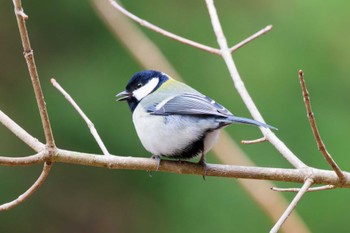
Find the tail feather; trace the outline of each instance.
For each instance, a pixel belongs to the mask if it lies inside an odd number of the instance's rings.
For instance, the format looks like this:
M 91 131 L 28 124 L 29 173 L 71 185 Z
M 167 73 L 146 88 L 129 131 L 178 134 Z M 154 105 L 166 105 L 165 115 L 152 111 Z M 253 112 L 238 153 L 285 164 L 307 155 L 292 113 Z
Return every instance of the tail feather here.
M 274 130 L 278 130 L 277 128 L 266 124 L 255 120 L 242 117 L 232 116 L 231 116 L 226 119 L 233 123 L 239 123 L 248 124 L 252 125 L 259 126 L 266 128 L 269 128 Z

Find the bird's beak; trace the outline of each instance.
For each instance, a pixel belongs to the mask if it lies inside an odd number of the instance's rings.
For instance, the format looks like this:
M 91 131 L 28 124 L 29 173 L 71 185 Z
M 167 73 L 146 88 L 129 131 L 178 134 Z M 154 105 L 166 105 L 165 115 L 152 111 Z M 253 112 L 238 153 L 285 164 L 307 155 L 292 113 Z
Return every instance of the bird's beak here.
M 116 101 L 124 101 L 130 98 L 131 98 L 132 94 L 132 93 L 125 91 L 123 91 L 121 92 L 116 95 L 117 99 Z

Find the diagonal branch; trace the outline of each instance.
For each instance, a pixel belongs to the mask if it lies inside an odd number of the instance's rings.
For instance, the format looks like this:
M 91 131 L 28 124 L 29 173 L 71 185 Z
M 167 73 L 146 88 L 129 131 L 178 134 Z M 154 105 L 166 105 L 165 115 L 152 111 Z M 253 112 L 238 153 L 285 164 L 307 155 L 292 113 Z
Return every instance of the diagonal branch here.
M 86 123 L 91 133 L 95 139 L 98 144 L 104 155 L 110 155 L 108 151 L 100 137 L 94 125 L 91 121 L 76 103 L 73 99 L 59 84 L 56 80 L 52 78 L 51 81 L 52 85 L 64 95 L 64 96 L 68 101 L 74 108 L 76 110 Z
M 43 94 L 40 83 L 34 58 L 34 54 L 30 44 L 30 42 L 26 27 L 25 20 L 29 18 L 24 12 L 22 6 L 21 0 L 13 0 L 14 8 L 20 34 L 24 51 L 24 56 L 27 63 L 28 70 L 30 75 L 35 94 L 44 131 L 47 146 L 49 150 L 54 151 L 55 147 L 54 136 L 53 138 L 52 130 L 50 124 L 49 118 L 46 107 Z
M 305 181 L 305 183 L 304 184 L 297 194 L 288 207 L 281 217 L 274 226 L 271 230 L 270 233 L 277 233 L 278 231 L 294 209 L 302 197 L 308 190 L 314 182 L 313 179 L 309 178 Z
M 128 11 L 120 5 L 120 4 L 113 0 L 110 0 L 111 5 L 125 15 L 141 25 L 152 30 L 165 36 L 178 41 L 182 43 L 187 44 L 194 47 L 214 54 L 219 55 L 220 55 L 220 51 L 218 49 L 207 46 L 199 43 L 179 36 L 163 29 L 140 18 Z
M 232 53 L 240 48 L 254 40 L 272 30 L 272 25 L 269 25 L 254 34 L 246 39 L 237 44 L 230 48 L 230 52 Z
M 31 196 L 43 183 L 46 179 L 51 169 L 52 165 L 51 163 L 46 162 L 40 175 L 33 185 L 25 192 L 16 199 L 10 202 L 0 205 L 0 211 L 3 211 L 8 210 L 20 204 Z
M 217 38 L 217 40 L 221 50 L 221 54 L 226 64 L 232 78 L 235 86 L 243 101 L 255 120 L 259 121 L 264 122 L 263 118 L 252 99 L 247 90 L 241 78 L 234 62 L 220 23 L 213 0 L 206 0 L 207 5 L 213 28 Z M 267 140 L 296 168 L 307 167 L 286 145 L 269 129 L 265 129 L 261 128 L 262 131 Z
M 344 175 L 342 171 L 327 150 L 322 140 L 319 132 L 317 126 L 311 106 L 309 94 L 305 83 L 304 74 L 302 70 L 298 70 L 300 71 L 298 72 L 301 85 L 302 89 L 303 96 L 307 112 L 307 114 L 311 127 L 314 136 L 319 150 L 338 176 L 340 180 L 341 184 L 345 179 Z
M 4 113 L 0 110 L 0 122 L 6 127 L 14 134 L 26 144 L 30 147 L 37 152 L 39 152 L 43 150 L 45 146 L 44 144 L 43 144 L 37 139 L 32 136 L 22 128 L 15 122 Z

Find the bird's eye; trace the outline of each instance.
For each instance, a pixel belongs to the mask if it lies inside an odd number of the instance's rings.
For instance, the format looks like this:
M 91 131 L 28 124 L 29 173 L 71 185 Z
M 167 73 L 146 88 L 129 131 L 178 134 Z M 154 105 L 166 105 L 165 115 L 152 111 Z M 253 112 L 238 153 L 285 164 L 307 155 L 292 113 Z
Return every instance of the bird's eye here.
M 137 89 L 138 88 L 142 87 L 142 83 L 138 83 L 137 85 Z

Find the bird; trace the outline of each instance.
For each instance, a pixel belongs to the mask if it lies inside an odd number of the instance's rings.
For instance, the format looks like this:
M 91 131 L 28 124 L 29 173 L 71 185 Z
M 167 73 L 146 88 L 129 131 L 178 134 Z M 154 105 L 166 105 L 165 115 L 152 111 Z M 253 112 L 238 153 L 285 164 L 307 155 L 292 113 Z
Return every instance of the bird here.
M 200 156 L 198 163 L 206 166 L 205 159 L 205 155 L 213 146 L 217 140 L 220 129 L 234 123 L 240 123 L 253 125 L 266 128 L 275 129 L 277 128 L 255 120 L 236 116 L 224 107 L 210 98 L 191 87 L 170 77 L 170 76 L 160 71 L 154 70 L 143 70 L 133 75 L 127 84 L 124 90 L 116 95 L 118 101 L 126 101 L 132 113 L 133 122 L 138 136 L 145 149 L 153 155 L 150 157 L 158 161 L 157 171 L 160 163 L 161 157 L 165 157 L 182 161 L 191 159 Z

